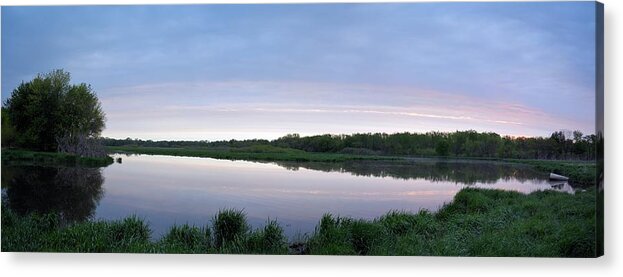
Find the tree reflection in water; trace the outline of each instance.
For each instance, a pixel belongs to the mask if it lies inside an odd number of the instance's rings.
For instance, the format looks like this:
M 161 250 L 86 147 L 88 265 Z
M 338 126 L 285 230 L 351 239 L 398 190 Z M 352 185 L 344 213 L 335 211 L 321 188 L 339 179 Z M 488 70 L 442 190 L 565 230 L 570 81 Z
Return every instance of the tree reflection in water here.
M 41 213 L 56 213 L 63 223 L 77 222 L 91 219 L 99 202 L 103 195 L 102 185 L 104 181 L 100 168 L 66 167 L 18 166 L 3 166 L 2 173 L 3 200 L 13 211 L 23 215 L 34 212 Z
M 433 160 L 428 159 L 424 160 L 414 159 L 415 160 L 395 161 L 353 161 L 337 163 L 301 162 L 273 162 L 276 164 L 290 170 L 296 170 L 302 168 L 327 172 L 335 172 L 350 173 L 357 176 L 390 177 L 398 179 L 423 179 L 434 182 L 447 181 L 463 184 L 470 185 L 477 183 L 492 184 L 500 180 L 507 180 L 515 179 L 521 182 L 533 180 L 543 179 L 545 175 L 526 166 L 515 164 L 487 161 Z

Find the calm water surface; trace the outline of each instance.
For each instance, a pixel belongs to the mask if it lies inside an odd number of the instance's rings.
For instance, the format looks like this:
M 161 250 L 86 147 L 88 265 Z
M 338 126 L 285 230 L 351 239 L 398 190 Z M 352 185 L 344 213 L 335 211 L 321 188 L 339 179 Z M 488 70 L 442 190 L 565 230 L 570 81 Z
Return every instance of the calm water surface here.
M 326 212 L 358 218 L 375 218 L 391 210 L 418 211 L 423 208 L 434 212 L 445 203 L 450 202 L 458 191 L 466 186 L 512 190 L 527 193 L 537 190 L 554 189 L 573 192 L 567 183 L 549 183 L 547 175 L 519 165 L 490 162 L 481 162 L 417 159 L 406 161 L 360 161 L 340 163 L 298 163 L 288 162 L 268 163 L 221 160 L 205 158 L 139 155 L 124 156 L 122 162 L 100 169 L 39 167 L 35 166 L 2 166 L 3 199 L 18 213 L 57 211 L 68 221 L 80 221 L 88 219 L 118 219 L 134 214 L 149 221 L 154 238 L 158 238 L 173 224 L 188 223 L 203 227 L 219 209 L 228 208 L 244 209 L 252 226 L 261 227 L 268 218 L 278 220 L 289 236 L 312 232 L 322 215 Z

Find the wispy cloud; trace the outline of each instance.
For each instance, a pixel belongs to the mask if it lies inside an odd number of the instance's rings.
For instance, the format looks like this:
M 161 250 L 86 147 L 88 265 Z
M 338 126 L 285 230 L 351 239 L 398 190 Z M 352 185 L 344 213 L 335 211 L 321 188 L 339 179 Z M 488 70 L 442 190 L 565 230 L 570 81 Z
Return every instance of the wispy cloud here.
M 539 3 L 425 3 L 403 4 L 265 5 L 6 7 L 2 8 L 2 100 L 22 81 L 55 68 L 64 68 L 72 73 L 74 81 L 91 83 L 98 93 L 109 116 L 107 134 L 119 136 L 141 135 L 164 138 L 173 134 L 161 130 L 167 128 L 177 129 L 176 138 L 185 138 L 182 132 L 188 132 L 188 139 L 213 133 L 235 134 L 264 127 L 271 136 L 291 128 L 306 133 L 380 130 L 393 131 L 450 130 L 470 128 L 509 134 L 545 135 L 557 128 L 578 129 L 591 134 L 594 120 L 594 39 L 595 15 L 593 2 L 575 2 Z M 192 110 L 193 106 L 241 110 L 234 112 Z M 189 107 L 188 111 L 161 110 L 165 106 Z M 221 123 L 204 123 L 199 120 L 218 119 Z
M 511 135 L 546 135 L 553 130 L 579 125 L 575 122 L 544 111 L 514 103 L 506 103 L 458 94 L 451 94 L 405 87 L 374 86 L 362 84 L 303 83 L 287 82 L 231 82 L 169 83 L 158 85 L 118 88 L 107 93 L 108 97 L 103 98 L 103 103 L 108 115 L 110 129 L 116 129 L 118 133 L 106 131 L 107 136 L 132 136 L 165 138 L 173 133 L 176 138 L 211 139 L 250 138 L 256 137 L 273 138 L 295 132 L 306 134 L 363 132 L 401 132 L 449 131 L 471 129 L 496 132 Z M 185 91 L 184 97 L 178 99 L 167 97 L 177 91 Z M 591 123 L 587 121 L 582 125 L 590 129 Z
M 345 109 L 335 108 L 331 109 L 323 108 L 300 108 L 296 109 L 292 108 L 255 108 L 247 109 L 225 108 L 217 108 L 197 106 L 168 106 L 164 109 L 171 110 L 185 110 L 183 111 L 193 110 L 223 112 L 259 112 L 282 113 L 351 113 L 355 114 L 360 113 L 365 114 L 394 115 L 425 118 L 446 119 L 466 121 L 480 121 L 507 124 L 524 125 L 520 122 L 516 122 L 500 120 L 479 119 L 468 116 L 457 116 L 438 114 L 431 114 L 412 112 L 407 112 L 383 110 L 349 109 Z

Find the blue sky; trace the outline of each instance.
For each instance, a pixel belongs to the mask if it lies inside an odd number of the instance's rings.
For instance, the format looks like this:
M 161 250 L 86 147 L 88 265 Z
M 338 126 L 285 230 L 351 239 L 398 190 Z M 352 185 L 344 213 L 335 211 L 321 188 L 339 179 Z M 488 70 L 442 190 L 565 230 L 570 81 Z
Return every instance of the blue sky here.
M 595 7 L 593 2 L 531 3 L 445 3 L 375 4 L 249 5 L 108 6 L 2 7 L 2 101 L 22 81 L 30 80 L 37 74 L 60 67 L 72 73 L 73 82 L 89 82 L 97 93 L 107 114 L 107 127 L 102 135 L 116 138 L 135 137 L 149 139 L 216 139 L 273 138 L 294 132 L 306 135 L 328 133 L 479 130 L 511 135 L 546 136 L 558 129 L 579 129 L 586 133 L 594 133 L 595 71 Z

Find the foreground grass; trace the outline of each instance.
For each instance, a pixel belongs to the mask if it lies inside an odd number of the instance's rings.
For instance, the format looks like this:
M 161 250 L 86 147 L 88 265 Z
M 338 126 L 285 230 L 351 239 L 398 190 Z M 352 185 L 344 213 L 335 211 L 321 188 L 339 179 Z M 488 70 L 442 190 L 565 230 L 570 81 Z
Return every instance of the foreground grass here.
M 207 226 L 174 225 L 170 228 L 169 232 L 156 242 L 150 240 L 151 231 L 147 223 L 143 220 L 134 216 L 114 221 L 89 221 L 65 226 L 61 226 L 57 216 L 50 214 L 43 215 L 33 214 L 26 216 L 19 216 L 9 209 L 3 206 L 2 215 L 2 251 L 21 252 L 69 252 L 92 253 L 237 253 L 260 254 L 287 254 L 289 249 L 282 229 L 276 222 L 270 221 L 261 229 L 251 230 L 246 220 L 245 214 L 240 211 L 230 210 L 221 211 L 213 220 L 213 227 Z
M 326 153 L 317 153 L 307 152 L 300 150 L 263 145 L 256 145 L 256 146 L 237 148 L 180 148 L 158 147 L 122 146 L 106 147 L 112 152 L 137 154 L 160 155 L 200 157 L 236 160 L 234 159 L 247 160 L 270 161 L 289 161 L 312 162 L 334 162 L 354 160 L 381 160 L 398 159 L 395 157 L 383 156 L 361 155 Z
M 327 214 L 320 221 L 314 233 L 300 242 L 288 243 L 279 224 L 270 220 L 263 228 L 252 230 L 247 223 L 245 215 L 241 211 L 229 210 L 220 211 L 208 225 L 199 227 L 187 225 L 174 226 L 158 241 L 150 241 L 150 230 L 148 224 L 135 216 L 117 221 L 94 221 L 62 226 L 54 215 L 37 215 L 19 216 L 3 206 L 2 215 L 2 251 L 174 253 L 308 254 L 331 255 L 430 255 L 453 256 L 533 256 L 556 257 L 595 257 L 596 238 L 595 227 L 595 188 L 573 195 L 550 191 L 537 192 L 527 195 L 507 191 L 480 189 L 464 189 L 455 196 L 454 201 L 434 213 L 423 211 L 416 213 L 394 211 L 374 220 L 364 220 L 340 217 Z
M 424 211 L 417 214 L 401 212 L 391 212 L 380 218 L 370 221 L 342 218 L 325 215 L 322 219 L 316 233 L 309 241 L 309 253 L 314 254 L 408 255 L 461 256 L 528 256 L 551 257 L 595 257 L 595 189 L 573 195 L 550 191 L 536 192 L 529 195 L 499 190 L 464 189 L 455 196 L 453 203 L 445 206 L 435 214 Z
M 101 167 L 110 165 L 114 162 L 112 157 L 99 158 L 83 157 L 65 153 L 53 152 L 42 152 L 25 150 L 11 149 L 3 149 L 1 153 L 3 164 L 32 164 L 46 166 L 56 166 L 58 165 L 73 166 L 77 165 L 91 167 Z

